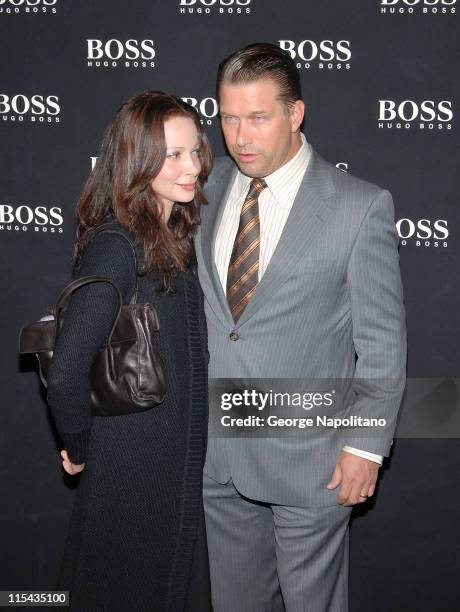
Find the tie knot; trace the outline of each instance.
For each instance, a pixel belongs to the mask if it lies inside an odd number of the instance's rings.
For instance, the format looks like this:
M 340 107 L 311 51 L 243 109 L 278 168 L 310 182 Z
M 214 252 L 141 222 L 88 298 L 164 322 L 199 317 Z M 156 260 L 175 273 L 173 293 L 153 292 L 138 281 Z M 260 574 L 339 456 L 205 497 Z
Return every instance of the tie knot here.
M 262 179 L 258 178 L 254 178 L 251 180 L 250 191 L 252 193 L 260 194 L 267 186 L 266 182 Z

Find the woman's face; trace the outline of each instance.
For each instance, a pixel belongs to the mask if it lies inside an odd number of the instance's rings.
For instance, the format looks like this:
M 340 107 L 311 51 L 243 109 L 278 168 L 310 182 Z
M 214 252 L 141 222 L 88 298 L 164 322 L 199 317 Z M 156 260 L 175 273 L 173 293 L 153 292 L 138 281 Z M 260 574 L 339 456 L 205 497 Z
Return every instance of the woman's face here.
M 174 203 L 186 203 L 192 201 L 195 195 L 196 181 L 201 169 L 201 165 L 199 157 L 199 138 L 197 129 L 192 119 L 181 116 L 169 118 L 164 124 L 165 140 L 167 149 L 166 156 L 162 169 L 152 182 L 152 187 L 163 206 L 165 221 L 168 220 Z

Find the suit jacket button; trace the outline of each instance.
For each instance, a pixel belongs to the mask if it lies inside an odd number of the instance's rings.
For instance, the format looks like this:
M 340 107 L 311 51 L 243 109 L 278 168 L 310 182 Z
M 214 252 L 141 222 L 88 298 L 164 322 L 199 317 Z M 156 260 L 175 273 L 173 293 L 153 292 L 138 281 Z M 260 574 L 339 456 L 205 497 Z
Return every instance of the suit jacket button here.
M 235 341 L 236 341 L 240 338 L 239 337 L 238 333 L 234 332 L 231 332 L 229 336 L 230 340 Z

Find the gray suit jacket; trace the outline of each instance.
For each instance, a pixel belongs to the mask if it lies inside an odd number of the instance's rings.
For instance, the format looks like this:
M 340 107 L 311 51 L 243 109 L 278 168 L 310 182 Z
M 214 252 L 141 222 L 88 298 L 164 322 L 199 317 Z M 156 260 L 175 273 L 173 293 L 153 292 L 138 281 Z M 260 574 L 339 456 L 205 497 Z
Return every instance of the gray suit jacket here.
M 339 430 L 330 430 L 320 435 L 243 439 L 210 437 L 204 473 L 221 483 L 231 478 L 240 492 L 252 499 L 291 506 L 324 506 L 336 504 L 337 491 L 328 491 L 325 487 L 330 478 L 338 455 L 344 444 L 388 456 L 405 382 L 406 346 L 405 315 L 392 199 L 389 192 L 339 170 L 312 151 L 312 155 L 276 249 L 254 295 L 237 323 L 233 321 L 214 261 L 215 237 L 237 168 L 229 157 L 216 159 L 206 190 L 208 205 L 202 208 L 202 223 L 196 238 L 199 276 L 204 293 L 210 357 L 209 378 L 332 378 L 364 381 L 352 391 L 353 415 L 386 419 L 389 425 L 382 436 L 365 438 Z M 237 342 L 229 338 L 233 331 L 239 335 Z

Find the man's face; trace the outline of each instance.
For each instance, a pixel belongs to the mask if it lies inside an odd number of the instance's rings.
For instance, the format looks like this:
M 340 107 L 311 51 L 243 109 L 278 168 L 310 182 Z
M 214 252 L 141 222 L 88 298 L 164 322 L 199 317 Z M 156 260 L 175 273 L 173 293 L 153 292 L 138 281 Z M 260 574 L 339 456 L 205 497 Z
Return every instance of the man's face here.
M 303 118 L 304 104 L 298 99 L 290 110 L 278 99 L 278 86 L 273 79 L 268 78 L 240 84 L 222 83 L 219 92 L 219 99 L 222 130 L 229 151 L 242 173 L 252 177 L 265 177 L 279 168 L 295 155 L 300 145 L 299 128 Z

